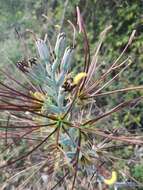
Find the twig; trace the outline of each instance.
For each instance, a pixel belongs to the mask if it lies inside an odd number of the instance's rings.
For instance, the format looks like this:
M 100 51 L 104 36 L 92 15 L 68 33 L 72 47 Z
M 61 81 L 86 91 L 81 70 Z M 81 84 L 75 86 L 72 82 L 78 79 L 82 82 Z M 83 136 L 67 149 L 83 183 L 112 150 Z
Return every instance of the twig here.
M 61 24 L 60 29 L 60 33 L 62 30 L 65 18 L 65 16 L 67 8 L 69 1 L 70 0 L 66 0 L 64 4 L 63 13 L 61 21 L 61 22 L 60 26 Z
M 10 117 L 12 116 L 8 115 L 7 124 L 5 130 L 5 146 L 7 146 L 7 133 L 10 119 Z
M 139 90 L 143 89 L 143 88 L 142 84 L 141 86 L 130 87 L 121 89 L 119 89 L 112 91 L 100 93 L 98 93 L 92 96 L 91 94 L 91 96 L 83 97 L 83 99 L 85 99 L 97 97 L 108 95 L 122 92 L 126 92 L 134 90 Z
M 57 183 L 49 190 L 53 190 L 66 178 L 69 174 L 69 170 Z
M 136 98 L 132 100 L 126 101 L 122 103 L 121 103 L 109 111 L 105 113 L 100 116 L 97 117 L 97 118 L 89 120 L 82 124 L 84 125 L 84 126 L 89 124 L 93 124 L 103 118 L 107 117 L 108 115 L 112 115 L 111 114 L 116 112 L 119 111 L 119 110 L 131 105 L 131 104 L 135 104 L 133 103 L 140 101 L 142 98 L 143 100 L 143 96 Z
M 76 178 L 77 174 L 78 167 L 79 155 L 80 151 L 78 147 L 76 152 L 75 157 L 76 160 L 74 165 L 75 167 L 74 179 L 73 180 L 71 190 L 75 189 L 74 188 Z M 81 144 L 81 132 L 79 129 L 79 137 L 78 142 L 78 146 L 79 148 Z
M 24 155 L 23 155 L 16 159 L 7 163 L 8 164 L 1 165 L 0 168 L 1 169 L 11 165 L 17 162 L 18 161 L 23 159 L 31 154 L 43 144 L 47 141 L 50 136 L 51 136 L 56 132 L 57 128 L 56 128 L 52 131 L 54 132 L 52 132 L 41 142 L 31 150 Z

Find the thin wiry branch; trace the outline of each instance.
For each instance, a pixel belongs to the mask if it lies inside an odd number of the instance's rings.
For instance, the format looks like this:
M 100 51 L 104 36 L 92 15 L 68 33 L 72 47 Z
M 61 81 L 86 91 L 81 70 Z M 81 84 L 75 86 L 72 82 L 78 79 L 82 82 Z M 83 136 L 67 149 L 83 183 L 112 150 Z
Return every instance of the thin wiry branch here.
M 50 137 L 56 132 L 57 128 L 56 128 L 52 131 L 54 132 L 52 132 L 41 142 L 31 150 L 24 155 L 23 155 L 18 158 L 14 160 L 9 162 L 6 164 L 0 166 L 0 169 L 7 167 L 17 162 L 18 161 L 23 159 L 31 154 L 36 150 L 50 138 L 48 137 Z
M 0 126 L 0 128 L 1 128 L 4 129 L 2 128 L 7 129 L 20 129 L 18 128 L 23 129 L 29 128 L 27 129 L 34 128 L 45 128 L 52 125 L 56 125 L 56 122 L 52 123 L 40 125 L 38 124 L 36 125 L 22 125 L 24 126 L 20 125 L 11 125 L 13 124 L 6 126 Z
M 116 65 L 118 62 L 122 57 L 128 48 L 129 46 L 132 42 L 134 38 L 134 36 L 136 32 L 134 29 L 130 37 L 129 38 L 129 39 L 127 44 L 119 56 L 115 61 L 105 73 L 101 76 L 99 80 L 95 81 L 95 83 L 91 86 L 90 86 L 84 90 L 84 91 L 81 95 L 82 97 L 82 94 L 86 93 L 87 89 L 89 92 L 89 89 L 92 89 L 90 88 L 95 89 L 103 80 L 104 82 L 104 80 L 112 70 L 118 68 L 119 64 L 116 68 Z M 120 66 L 122 65 L 121 63 Z
M 74 189 L 75 182 L 77 174 L 78 169 L 79 155 L 80 151 L 78 147 L 82 146 L 81 145 L 81 132 L 79 129 L 79 135 L 78 144 L 76 145 L 78 145 L 75 156 L 74 167 L 75 169 L 74 176 L 71 189 L 72 190 Z
M 67 172 L 66 172 L 64 176 L 49 190 L 54 190 L 57 186 L 63 182 L 65 178 L 69 175 L 69 171 Z
M 97 94 L 85 97 L 82 98 L 84 99 L 93 98 L 103 96 L 110 95 L 123 92 L 133 91 L 137 91 L 143 89 L 143 86 L 142 85 L 140 86 L 129 87 L 127 88 L 119 89 L 107 92 L 99 93 L 97 93 Z
M 0 72 L 3 72 L 1 73 L 8 77 L 9 80 L 10 78 L 10 80 L 15 82 L 17 84 L 24 89 L 29 90 L 31 90 L 23 84 L 16 80 L 15 78 L 11 77 L 10 73 L 6 72 L 1 69 L 0 68 Z
M 126 101 L 121 103 L 112 109 L 106 112 L 94 119 L 89 120 L 84 123 L 83 122 L 83 126 L 91 124 L 89 125 L 91 125 L 100 120 L 101 119 L 102 119 L 112 114 L 113 113 L 114 113 L 121 110 L 122 109 L 128 106 L 131 106 L 143 99 L 143 96 L 136 98 L 132 100 Z
M 131 137 L 124 136 L 118 135 L 120 136 L 116 136 L 111 133 L 107 134 L 108 133 L 99 130 L 90 128 L 91 129 L 79 127 L 75 127 L 81 129 L 81 131 L 91 134 L 89 133 L 92 133 L 102 137 L 108 138 L 110 140 L 116 141 L 123 142 L 136 145 L 141 145 L 143 144 L 143 140 L 140 140 L 138 136 L 137 137 L 136 139 L 134 135 L 131 139 Z
M 8 115 L 7 124 L 5 128 L 5 146 L 7 146 L 7 135 L 9 124 L 10 119 L 10 115 Z
M 37 101 L 42 103 L 44 102 L 34 97 L 30 96 L 27 95 L 14 89 L 15 88 L 10 87 L 5 84 L 1 82 L 0 81 L 0 85 L 1 85 L 7 89 L 11 92 L 21 96 L 24 97 Z
M 98 45 L 95 53 L 89 67 L 88 74 L 86 75 L 88 75 L 85 82 L 85 87 L 87 87 L 88 83 L 89 83 L 93 76 L 94 74 L 95 76 L 96 67 L 97 69 L 98 54 L 102 45 L 103 42 L 107 33 L 112 27 L 112 25 L 111 25 L 106 28 L 105 29 L 101 34 L 100 36 L 101 38 Z
M 112 78 L 107 82 L 100 88 L 91 94 L 93 95 L 93 96 L 97 93 L 101 91 L 103 89 L 110 84 L 122 73 L 124 73 L 122 72 L 130 66 L 130 63 L 129 63 L 122 69 L 120 70 L 122 71 L 120 71 Z M 93 88 L 92 91 L 94 90 Z M 127 58 L 127 60 L 128 60 L 128 59 Z
M 77 12 L 77 23 L 79 27 L 79 32 L 82 33 L 83 33 L 84 43 L 84 58 L 85 56 L 84 65 L 84 72 L 88 73 L 89 66 L 90 64 L 90 49 L 87 35 L 83 20 L 83 19 L 80 12 L 79 7 L 76 8 Z M 86 81 L 86 78 L 84 78 L 82 84 L 81 82 L 80 91 L 81 92 L 83 88 Z

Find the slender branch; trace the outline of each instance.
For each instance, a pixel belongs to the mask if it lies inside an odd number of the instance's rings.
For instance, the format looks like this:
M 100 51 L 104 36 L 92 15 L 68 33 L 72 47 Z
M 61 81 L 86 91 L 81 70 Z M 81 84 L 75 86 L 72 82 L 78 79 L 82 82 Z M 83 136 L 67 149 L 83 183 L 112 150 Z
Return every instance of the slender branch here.
M 83 126 L 90 124 L 93 124 L 103 118 L 107 117 L 108 115 L 112 115 L 111 114 L 116 112 L 124 108 L 133 104 L 134 104 L 142 99 L 143 99 L 143 96 L 136 98 L 132 100 L 126 101 L 122 103 L 121 103 L 112 109 L 108 111 L 94 119 L 89 120 L 84 123 L 83 122 Z
M 16 159 L 7 163 L 8 164 L 1 165 L 0 168 L 1 169 L 11 165 L 17 162 L 18 161 L 23 159 L 31 154 L 43 144 L 50 138 L 48 137 L 50 137 L 56 132 L 57 128 L 56 128 L 52 131 L 54 132 L 52 132 L 41 142 L 31 150 L 24 155 L 23 155 Z
M 31 130 L 30 130 L 17 138 L 19 138 L 19 140 L 24 138 L 22 137 L 25 137 L 27 135 L 28 135 L 34 131 L 38 129 L 33 129 Z M 4 152 L 15 143 L 13 142 L 9 144 L 6 144 L 8 145 L 4 148 L 6 149 L 3 149 L 0 153 L 2 154 Z
M 124 70 L 128 68 L 130 65 L 130 63 L 129 63 L 122 69 L 112 78 L 101 87 L 93 93 L 93 95 L 97 94 L 99 92 L 107 86 L 113 82 L 114 82 L 114 81 L 118 76 L 122 74 Z M 128 59 L 125 60 L 125 61 L 126 62 Z M 93 88 L 92 90 L 94 90 Z
M 65 178 L 69 175 L 69 170 L 57 183 L 49 190 L 54 190 L 58 185 L 62 183 Z
M 10 125 L 6 126 L 0 126 L 0 130 L 1 128 L 4 129 L 2 128 L 7 129 L 18 129 L 16 128 L 20 129 L 18 128 L 23 129 L 29 128 L 27 129 L 32 128 L 44 128 L 49 126 L 54 125 L 57 123 L 55 122 L 53 123 L 42 125 L 28 125 L 24 126 L 20 125 L 14 125 L 8 126 Z
M 8 86 L 1 82 L 0 81 L 0 85 L 1 85 L 12 92 L 13 92 L 18 95 L 29 98 L 30 99 L 35 100 L 42 103 L 44 102 L 34 97 L 30 96 L 27 95 L 23 93 L 16 90 L 15 89 Z
M 69 1 L 70 0 L 66 0 L 64 4 L 63 11 L 62 19 L 61 20 L 61 25 L 60 23 L 61 27 L 60 25 L 60 31 L 62 31 L 65 18 L 66 11 L 68 7 L 67 8 Z
M 83 97 L 83 99 L 93 98 L 107 95 L 118 93 L 122 92 L 126 92 L 134 90 L 139 90 L 143 89 L 143 88 L 142 84 L 141 86 L 130 87 L 121 89 L 119 89 L 112 91 L 102 93 L 98 93 L 92 96 Z
M 79 27 L 79 32 L 82 32 L 83 33 L 84 45 L 84 58 L 85 56 L 84 65 L 84 72 L 88 73 L 88 71 L 90 63 L 90 48 L 88 39 L 86 31 L 84 24 L 84 22 L 80 12 L 79 7 L 75 8 L 77 9 L 77 23 Z M 80 91 L 81 92 L 83 88 L 86 81 L 86 78 L 84 78 L 82 84 L 81 82 Z
M 79 84 L 76 88 L 76 91 L 72 101 L 67 111 L 64 115 L 62 119 L 64 119 L 68 114 L 71 110 L 77 98 L 79 90 Z
M 118 67 L 119 65 L 116 67 L 116 65 L 118 62 L 122 57 L 128 48 L 131 44 L 134 38 L 136 31 L 137 30 L 133 30 L 133 31 L 129 38 L 128 42 L 123 50 L 119 56 L 113 63 L 107 71 L 101 76 L 99 80 L 98 80 L 94 83 L 94 87 L 92 88 L 96 88 L 106 77 L 114 68 L 119 68 Z M 92 87 L 89 87 L 89 89 L 86 89 L 84 92 L 85 94 L 86 92 L 86 91 L 90 89 Z M 83 95 L 83 94 L 84 93 L 80 94 Z M 121 63 L 120 66 L 122 65 Z
M 50 115 L 45 115 L 41 113 L 35 112 L 40 108 L 36 107 L 33 107 L 33 108 L 30 106 L 25 106 L 25 107 L 21 105 L 20 106 L 16 104 L 11 103 L 4 100 L 0 100 L 1 101 L 6 103 L 14 107 L 8 107 L 8 105 L 4 105 L 4 106 L 3 108 L 1 104 L 0 109 L 1 110 L 6 110 L 21 111 L 25 111 L 23 112 L 27 111 L 34 114 L 42 117 L 51 119 L 52 120 L 57 121 L 57 117 L 53 115 L 48 114 Z
M 79 130 L 83 131 L 87 133 L 92 133 L 102 137 L 106 137 L 106 138 L 116 141 L 125 142 L 131 144 L 139 145 L 143 145 L 143 140 L 137 139 L 133 136 L 132 138 L 125 136 L 120 136 L 122 135 L 118 136 L 114 136 L 113 134 L 108 134 L 105 132 L 100 131 L 102 130 L 92 129 L 94 128 L 89 128 L 75 127 L 76 128 L 81 129 Z
M 10 115 L 8 115 L 7 124 L 5 130 L 5 146 L 7 146 L 7 137 L 8 139 L 7 133 L 10 119 Z
M 28 87 L 22 84 L 18 81 L 12 77 L 11 78 L 11 74 L 9 73 L 7 73 L 1 69 L 0 68 L 0 72 L 2 72 L 2 74 L 3 74 L 13 81 L 24 89 L 28 90 L 29 91 L 31 89 L 27 88 Z
M 81 145 L 81 132 L 79 129 L 79 134 L 78 145 L 77 150 L 75 156 L 76 161 L 75 162 L 74 167 L 75 165 L 75 170 L 74 177 L 71 189 L 72 190 L 74 189 L 75 182 L 77 174 L 78 167 L 79 155 L 80 151 L 78 147 L 82 146 Z

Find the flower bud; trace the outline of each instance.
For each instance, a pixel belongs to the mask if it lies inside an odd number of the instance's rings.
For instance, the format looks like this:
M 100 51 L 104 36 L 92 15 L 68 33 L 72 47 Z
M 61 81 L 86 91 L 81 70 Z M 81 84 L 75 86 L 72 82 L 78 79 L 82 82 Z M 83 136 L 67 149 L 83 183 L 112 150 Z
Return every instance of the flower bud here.
M 112 184 L 116 183 L 117 179 L 117 173 L 114 171 L 112 171 L 112 175 L 110 179 L 104 179 L 104 183 L 108 185 L 114 185 Z
M 65 41 L 66 37 L 65 33 L 59 33 L 58 38 L 57 36 L 57 40 L 55 46 L 55 51 L 54 49 L 56 57 L 58 57 L 59 58 L 63 52 L 65 48 L 65 43 L 66 39 Z
M 61 65 L 61 70 L 62 70 L 66 72 L 68 71 L 71 64 L 72 58 L 73 58 L 74 48 L 67 47 L 64 53 Z
M 40 58 L 44 61 L 47 61 L 49 58 L 49 52 L 48 48 L 46 44 L 42 39 L 38 39 L 36 42 L 36 47 L 37 47 Z

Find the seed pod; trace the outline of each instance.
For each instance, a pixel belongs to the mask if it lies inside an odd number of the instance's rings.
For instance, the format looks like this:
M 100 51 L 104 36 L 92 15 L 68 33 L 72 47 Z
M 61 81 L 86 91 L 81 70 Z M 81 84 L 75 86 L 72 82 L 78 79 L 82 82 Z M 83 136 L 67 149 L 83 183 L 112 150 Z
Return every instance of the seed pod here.
M 46 44 L 42 39 L 38 39 L 36 42 L 36 46 L 38 50 L 39 55 L 41 59 L 42 60 L 47 62 L 49 59 L 49 52 L 48 48 Z
M 66 37 L 65 33 L 59 33 L 58 38 L 57 36 L 57 40 L 55 46 L 55 51 L 54 49 L 56 57 L 60 58 L 65 48 L 66 41 Z

